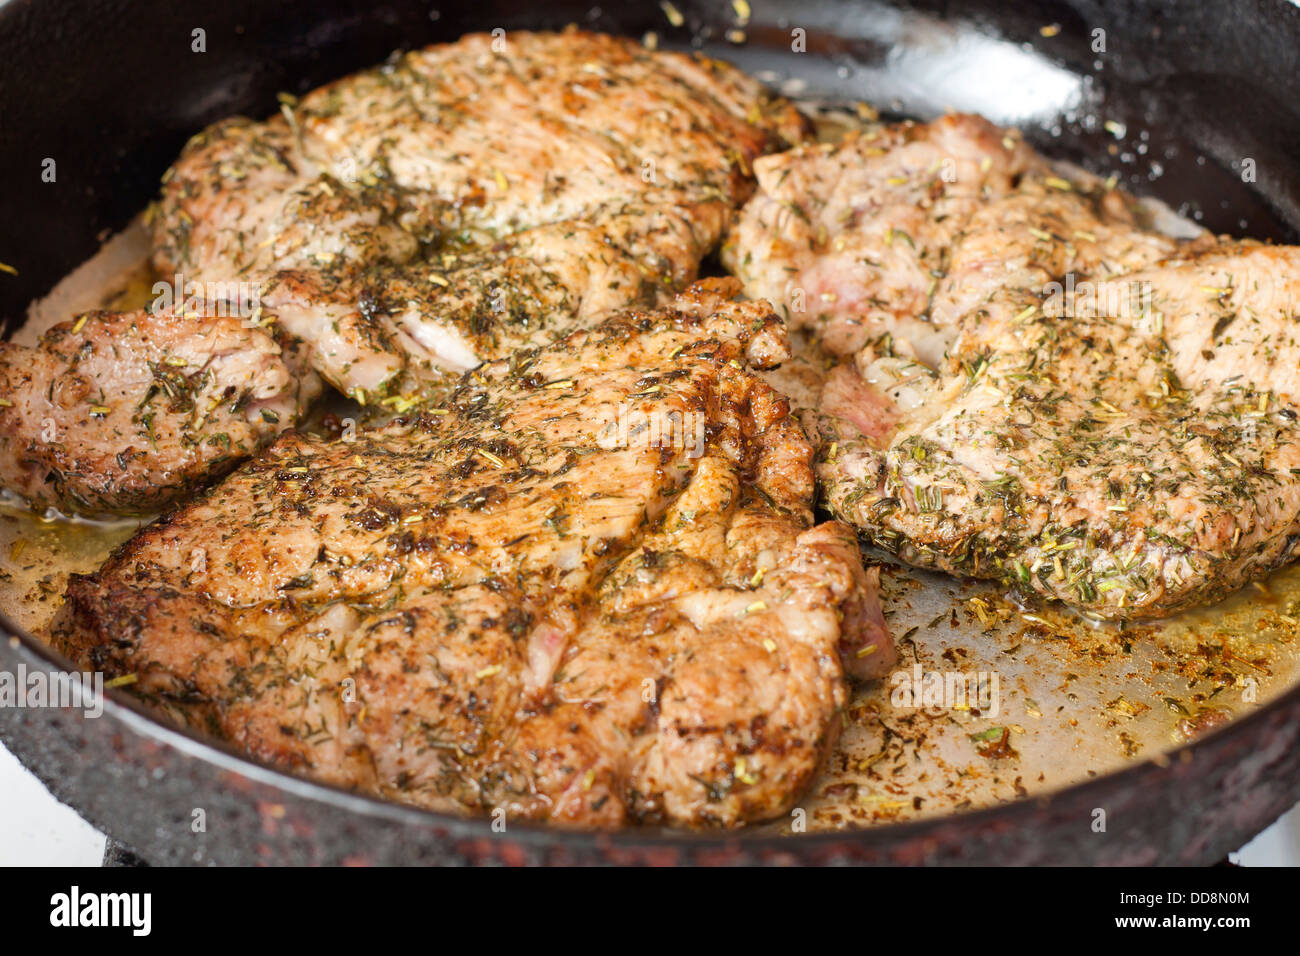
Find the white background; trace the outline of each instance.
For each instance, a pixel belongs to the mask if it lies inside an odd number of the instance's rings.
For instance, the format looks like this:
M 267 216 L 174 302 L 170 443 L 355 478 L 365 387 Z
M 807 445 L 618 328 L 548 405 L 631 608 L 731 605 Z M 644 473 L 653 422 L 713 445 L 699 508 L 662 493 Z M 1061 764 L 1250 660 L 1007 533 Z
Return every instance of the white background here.
M 0 747 L 0 865 L 58 865 L 99 866 L 103 857 L 105 839 L 71 809 L 61 804 L 6 750 Z M 1294 866 L 1300 864 L 1300 809 L 1299 805 L 1232 858 L 1234 862 L 1250 866 Z

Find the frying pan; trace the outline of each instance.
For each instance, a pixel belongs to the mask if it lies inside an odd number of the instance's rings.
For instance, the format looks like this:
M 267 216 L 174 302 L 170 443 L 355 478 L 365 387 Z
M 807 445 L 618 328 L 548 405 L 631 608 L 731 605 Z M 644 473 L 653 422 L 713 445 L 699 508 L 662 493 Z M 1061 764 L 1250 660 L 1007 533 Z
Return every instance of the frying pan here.
M 0 277 L 0 316 L 12 320 L 151 200 L 159 176 L 191 133 L 226 114 L 269 114 L 279 91 L 301 92 L 405 48 L 453 40 L 466 31 L 581 26 L 636 36 L 655 30 L 663 46 L 697 47 L 806 94 L 833 100 L 866 100 L 897 114 L 926 117 L 954 107 L 1020 127 L 1044 152 L 1119 178 L 1131 190 L 1161 198 L 1211 230 L 1295 242 L 1300 233 L 1300 6 L 1286 0 L 914 3 L 753 0 L 743 45 L 726 39 L 737 18 L 731 3 L 673 1 L 675 27 L 656 3 L 609 9 L 561 0 L 547 4 L 323 0 L 212 5 L 172 0 L 87 0 L 73 7 L 48 0 L 0 0 L 0 193 L 5 214 L 3 259 L 19 273 Z M 514 824 L 497 834 L 488 821 L 444 816 L 355 795 L 258 766 L 217 743 L 157 722 L 138 703 L 114 690 L 97 720 L 68 709 L 0 709 L 0 738 L 60 799 L 150 863 L 1016 863 L 1210 863 L 1248 840 L 1300 798 L 1300 686 L 1175 752 L 1043 796 L 905 823 L 782 837 L 753 833 L 575 832 Z M 47 669 L 68 664 L 1 615 L 0 670 Z M 1112 155 L 1102 116 L 1140 132 L 1132 149 Z M 46 159 L 57 161 L 56 182 L 40 178 Z M 1097 808 L 1106 811 L 1106 832 L 1094 831 Z M 791 48 L 795 30 L 802 31 L 803 53 Z M 193 52 L 199 29 L 207 52 Z M 1253 158 L 1254 182 L 1242 173 Z

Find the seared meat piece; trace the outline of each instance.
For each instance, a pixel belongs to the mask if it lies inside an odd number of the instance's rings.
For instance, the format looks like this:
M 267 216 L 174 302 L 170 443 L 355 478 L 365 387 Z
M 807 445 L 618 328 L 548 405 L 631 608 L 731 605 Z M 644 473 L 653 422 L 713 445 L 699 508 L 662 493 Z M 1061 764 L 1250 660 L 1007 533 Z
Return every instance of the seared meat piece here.
M 153 215 L 155 266 L 183 288 L 194 282 L 210 302 L 225 302 L 276 333 L 295 354 L 294 368 L 311 368 L 347 395 L 400 410 L 441 395 L 447 377 L 625 307 L 659 305 L 695 278 L 699 262 L 716 244 L 730 212 L 752 189 L 751 161 L 763 152 L 804 136 L 807 125 L 794 108 L 729 66 L 699 57 L 650 52 L 631 40 L 574 32 L 480 36 L 419 51 L 319 89 L 265 122 L 229 119 L 194 137 L 168 175 Z M 99 491 L 79 503 L 80 485 L 64 482 L 52 495 L 72 507 L 149 509 L 200 481 L 206 461 L 218 472 L 248 453 L 265 430 L 231 433 L 227 450 L 187 451 L 183 468 L 168 461 L 138 478 L 157 482 L 155 496 L 124 477 L 116 496 L 113 473 L 95 464 L 107 452 L 144 455 L 135 443 L 102 445 L 97 432 L 69 431 L 57 449 L 27 450 L 6 483 L 32 495 L 48 473 L 93 475 Z M 154 360 L 151 350 L 133 356 L 124 340 L 117 352 L 130 378 Z M 20 386 L 35 393 L 46 386 L 35 368 Z M 257 385 L 278 396 L 287 386 L 272 375 Z M 304 371 L 303 392 L 315 392 L 315 374 Z M 207 428 L 186 418 L 180 429 Z M 252 332 L 254 352 L 266 337 Z M 135 314 L 110 320 L 131 325 Z
M 758 161 L 761 193 L 746 207 L 727 253 L 753 293 L 776 293 L 793 308 L 786 285 L 807 295 L 809 322 L 829 349 L 850 355 L 825 378 L 818 413 L 823 440 L 817 470 L 828 509 L 910 563 L 963 575 L 995 578 L 1105 617 L 1146 617 L 1214 599 L 1290 559 L 1300 530 L 1295 375 L 1300 350 L 1294 332 L 1300 281 L 1293 277 L 1300 250 L 1218 244 L 1207 236 L 1184 244 L 1145 229 L 1125 194 L 1057 173 L 1013 138 L 972 117 L 948 117 L 922 127 L 903 124 L 833 147 L 816 147 Z
M 756 156 L 804 138 L 807 124 L 789 102 L 768 96 L 762 85 L 726 63 L 673 52 L 649 51 L 633 39 L 569 30 L 562 33 L 471 34 L 454 43 L 414 51 L 381 68 L 356 74 L 313 91 L 293 110 L 307 153 L 320 163 L 348 169 L 441 204 L 441 228 L 451 236 L 467 231 L 497 238 L 540 224 L 587 219 L 613 202 L 637 200 L 686 207 L 707 199 L 738 206 L 753 190 L 751 167 Z
M 661 304 L 695 278 L 699 260 L 716 245 L 728 215 L 752 190 L 751 163 L 758 155 L 804 137 L 807 124 L 788 102 L 770 99 L 761 86 L 726 64 L 676 53 L 648 51 L 633 40 L 571 31 L 560 34 L 474 35 L 416 52 L 320 88 L 264 124 L 230 120 L 193 140 L 169 176 L 154 221 L 156 260 L 160 269 L 202 282 L 269 281 L 265 311 L 309 345 L 313 363 L 326 379 L 347 393 L 376 399 L 413 386 L 431 367 L 458 371 L 561 332 L 591 317 L 628 306 Z
M 1085 306 L 1098 282 L 1150 266 L 1179 252 L 1181 245 L 1168 236 L 1143 229 L 1128 194 L 1096 184 L 1079 183 L 1037 170 L 1024 176 L 1013 193 L 985 203 L 967 219 L 947 254 L 947 265 L 937 282 L 928 317 L 950 343 L 960 332 L 962 349 L 971 353 L 984 336 L 995 336 L 1027 308 L 1044 302 L 1048 311 L 1077 311 Z M 1205 247 L 1207 239 L 1186 245 L 1193 249 Z
M 218 731 L 262 760 L 407 802 L 599 826 L 635 821 L 730 825 L 780 814 L 810 782 L 831 745 L 846 698 L 844 672 L 877 675 L 893 663 L 892 647 L 851 530 L 835 523 L 813 527 L 812 450 L 781 397 L 744 366 L 768 367 L 787 355 L 782 326 L 765 304 L 728 302 L 736 287 L 719 283 L 696 286 L 668 312 L 630 312 L 466 374 L 447 406 L 333 443 L 291 434 L 193 504 L 152 525 L 120 550 L 98 574 L 73 578 L 56 640 L 79 660 L 112 673 L 139 675 L 135 687 L 182 718 Z
M 1216 599 L 1292 558 L 1300 530 L 1300 440 L 1295 370 L 1300 364 L 1300 344 L 1294 331 L 1300 311 L 1300 250 L 1247 246 L 1202 253 L 1101 282 L 1066 309 L 1062 299 L 1029 297 L 1024 310 L 1007 322 L 973 321 L 952 362 L 937 373 L 886 347 L 859 358 L 858 374 L 840 368 L 825 392 L 823 410 L 834 423 L 818 469 L 829 509 L 911 563 L 961 574 L 1005 580 L 1104 617 L 1149 616 Z
M 744 282 L 747 295 L 772 301 L 796 327 L 810 327 L 829 351 L 848 355 L 886 330 L 904 334 L 919 346 L 931 331 L 921 322 L 947 266 L 949 252 L 969 217 L 988 201 L 1008 194 L 1027 170 L 1043 171 L 1044 164 L 1016 135 L 1002 131 L 978 116 L 950 115 L 928 124 L 905 123 L 868 129 L 840 143 L 812 145 L 754 161 L 760 190 L 744 208 L 723 250 L 724 262 Z
M 293 422 L 319 387 L 311 373 L 294 375 L 274 339 L 229 315 L 126 312 L 94 312 L 49 330 L 34 349 L 0 341 L 0 483 L 39 506 L 88 513 L 151 513 L 197 487 L 206 477 L 222 474 Z

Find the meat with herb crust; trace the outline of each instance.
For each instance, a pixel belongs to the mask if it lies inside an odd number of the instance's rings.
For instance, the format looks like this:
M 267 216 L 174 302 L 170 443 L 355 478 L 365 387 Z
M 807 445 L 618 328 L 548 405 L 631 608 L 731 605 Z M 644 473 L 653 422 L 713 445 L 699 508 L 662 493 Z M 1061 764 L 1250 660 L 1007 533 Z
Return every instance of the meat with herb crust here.
M 739 215 L 723 249 L 724 264 L 743 281 L 747 296 L 771 300 L 794 326 L 812 329 L 823 347 L 836 354 L 850 354 L 885 331 L 905 334 L 919 344 L 933 335 L 925 320 L 951 249 L 968 218 L 986 202 L 1010 193 L 1026 170 L 1043 170 L 1044 164 L 1019 138 L 976 116 L 956 114 L 925 124 L 910 122 L 867 128 L 839 143 L 810 145 L 754 161 L 758 190 Z
M 923 299 L 901 295 L 873 305 L 875 337 L 828 375 L 819 407 L 823 439 L 817 470 L 827 508 L 909 563 L 968 576 L 993 578 L 1110 618 L 1151 616 L 1214 600 L 1292 558 L 1300 530 L 1300 453 L 1297 449 L 1295 370 L 1300 366 L 1300 344 L 1293 329 L 1300 313 L 1299 250 L 1200 238 L 1182 243 L 1144 228 L 1125 195 L 1030 164 L 1008 192 L 983 198 L 943 240 L 923 314 L 914 312 Z
M 802 139 L 808 127 L 795 108 L 727 64 L 698 56 L 648 50 L 634 40 L 572 30 L 561 33 L 478 34 L 412 52 L 284 102 L 281 114 L 263 123 L 229 120 L 194 138 L 169 174 L 153 217 L 155 260 L 160 271 L 200 282 L 243 280 L 266 284 L 265 312 L 308 345 L 313 366 L 341 391 L 370 401 L 415 394 L 422 380 L 499 357 L 622 307 L 660 305 L 695 278 L 700 259 L 716 246 L 728 216 L 752 191 L 754 158 Z
M 206 312 L 141 312 L 92 312 L 49 330 L 33 348 L 0 341 L 0 482 L 38 507 L 85 514 L 150 514 L 201 486 L 210 476 L 223 474 L 297 420 L 302 408 L 319 392 L 319 383 L 309 371 L 291 368 L 292 360 L 270 336 L 234 317 Z
M 698 56 L 654 52 L 623 38 L 571 31 L 472 37 L 410 53 L 282 104 L 281 113 L 264 122 L 232 117 L 195 136 L 165 178 L 160 200 L 151 211 L 155 266 L 170 282 L 251 319 L 238 350 L 251 354 L 276 337 L 294 360 L 267 371 L 263 387 L 275 390 L 285 367 L 302 378 L 301 395 L 317 391 L 316 375 L 358 401 L 400 411 L 439 397 L 451 376 L 629 306 L 654 307 L 694 280 L 700 260 L 715 246 L 729 214 L 752 190 L 751 160 L 804 135 L 807 125 L 792 106 L 730 66 Z M 57 446 L 29 449 L 2 479 L 16 491 L 75 509 L 151 511 L 233 465 L 275 428 L 234 429 L 225 452 L 214 452 L 206 422 L 176 440 L 187 449 L 181 459 L 150 444 L 146 453 L 125 430 L 67 429 Z M 128 355 L 129 336 L 117 344 L 124 370 L 143 368 L 153 354 Z M 99 467 L 117 456 L 136 462 L 129 470 Z M 195 363 L 208 369 L 231 361 L 219 355 Z M 21 387 L 37 392 L 49 383 L 29 376 Z M 133 313 L 110 320 L 124 327 L 141 321 Z M 40 490 L 47 475 L 58 479 L 53 492 Z
M 595 826 L 642 822 L 729 826 L 784 813 L 810 782 L 835 739 L 848 669 L 862 677 L 880 674 L 894 661 L 871 575 L 863 570 L 852 531 L 836 523 L 813 525 L 812 449 L 785 402 L 752 372 L 786 356 L 784 329 L 765 304 L 727 301 L 736 288 L 723 282 L 697 285 L 668 311 L 628 313 L 466 374 L 447 405 L 335 443 L 291 434 L 196 501 L 141 532 L 95 574 L 73 577 L 55 642 L 85 665 L 138 677 L 133 687 L 180 718 L 215 730 L 260 759 L 340 784 L 420 805 Z

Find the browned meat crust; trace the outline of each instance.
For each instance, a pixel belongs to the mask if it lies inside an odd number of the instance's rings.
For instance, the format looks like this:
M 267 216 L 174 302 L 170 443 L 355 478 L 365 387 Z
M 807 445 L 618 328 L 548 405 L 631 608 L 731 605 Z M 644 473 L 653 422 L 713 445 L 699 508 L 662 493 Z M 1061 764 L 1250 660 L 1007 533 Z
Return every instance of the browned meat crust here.
M 1300 453 L 1295 370 L 1300 366 L 1300 251 L 1200 238 L 1184 244 L 1142 227 L 1126 195 L 1093 182 L 1063 178 L 1011 136 L 976 118 L 953 116 L 929 124 L 892 126 L 839 147 L 819 147 L 758 161 L 762 193 L 745 209 L 732 251 L 751 292 L 767 290 L 779 279 L 814 302 L 801 318 L 849 360 L 829 374 L 820 402 L 825 439 L 816 469 L 829 510 L 910 563 L 964 575 L 994 578 L 1105 617 L 1147 617 L 1214 600 L 1293 557 L 1300 532 Z M 781 202 L 799 203 L 803 217 L 771 219 Z
M 320 391 L 312 374 L 295 374 L 273 338 L 234 317 L 201 312 L 194 314 L 94 312 L 51 329 L 33 349 L 0 341 L 0 482 L 42 508 L 53 507 L 84 513 L 150 513 L 196 489 L 210 476 L 223 474 L 297 419 L 302 407 Z
M 156 267 L 177 288 L 197 287 L 206 301 L 234 306 L 250 320 L 248 329 L 202 328 L 203 314 L 194 315 L 193 342 L 210 333 L 227 350 L 250 356 L 271 347 L 268 333 L 294 354 L 288 364 L 305 396 L 318 390 L 317 375 L 363 404 L 401 410 L 440 398 L 449 376 L 522 347 L 534 346 L 627 306 L 660 306 L 695 278 L 700 261 L 716 244 L 731 211 L 752 191 L 752 160 L 805 136 L 806 124 L 793 107 L 732 67 L 703 57 L 649 51 L 632 40 L 573 31 L 475 36 L 413 52 L 314 91 L 265 122 L 226 119 L 193 138 L 167 176 L 152 217 Z M 126 428 L 65 428 L 56 443 L 34 441 L 39 419 L 23 420 L 21 459 L 0 473 L 8 488 L 69 510 L 149 512 L 227 470 L 267 436 L 298 421 L 295 412 L 263 424 L 143 416 L 176 430 L 138 441 L 138 420 Z M 148 335 L 122 337 L 115 347 L 123 368 L 140 369 L 152 361 Z M 14 386 L 37 394 L 57 371 L 38 361 Z M 265 387 L 281 389 L 282 364 L 265 370 Z M 214 355 L 193 365 L 210 370 L 230 363 L 230 355 Z M 144 321 L 134 314 L 100 321 L 129 326 Z M 27 402 L 0 384 L 0 401 Z
M 433 369 L 464 370 L 623 307 L 660 305 L 695 278 L 700 259 L 716 246 L 728 216 L 753 191 L 752 161 L 805 137 L 808 128 L 798 111 L 731 66 L 699 56 L 649 50 L 629 39 L 570 30 L 562 33 L 477 34 L 417 51 L 317 89 L 264 123 L 230 120 L 195 137 L 168 176 L 153 224 L 158 269 L 202 282 L 267 281 L 266 312 L 311 346 L 313 366 L 338 389 L 368 402 L 415 391 Z
M 72 579 L 58 646 L 89 666 L 139 677 L 135 687 L 177 717 L 214 730 L 265 761 L 407 802 L 606 827 L 634 821 L 727 826 L 781 814 L 809 784 L 833 742 L 846 695 L 844 672 L 878 675 L 894 661 L 871 576 L 864 572 L 852 532 L 840 524 L 812 525 L 812 450 L 784 400 L 745 367 L 768 367 L 787 355 L 783 329 L 765 304 L 729 302 L 735 287 L 716 282 L 694 288 L 669 311 L 629 313 L 466 374 L 447 406 L 333 443 L 290 434 L 203 497 L 139 533 L 98 573 Z

